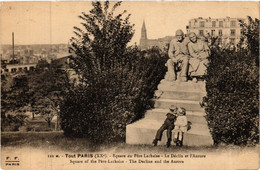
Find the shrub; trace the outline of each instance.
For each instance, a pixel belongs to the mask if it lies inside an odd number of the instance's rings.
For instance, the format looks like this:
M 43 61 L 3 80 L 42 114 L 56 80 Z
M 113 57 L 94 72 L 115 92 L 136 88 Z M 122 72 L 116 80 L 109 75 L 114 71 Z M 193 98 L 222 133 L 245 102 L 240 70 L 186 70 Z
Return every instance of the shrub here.
M 206 85 L 207 95 L 204 99 L 205 110 L 206 110 L 208 124 L 214 140 L 216 144 L 222 142 L 229 144 L 255 144 L 259 142 L 259 128 L 258 130 L 259 122 L 259 99 L 258 95 L 259 85 L 259 67 L 258 62 L 256 59 L 260 50 L 256 49 L 252 49 L 254 41 L 248 40 L 247 48 L 242 48 L 230 50 L 230 49 L 212 48 L 212 54 L 209 59 L 210 63 L 208 69 L 208 75 Z M 259 31 L 257 35 L 252 37 L 259 37 Z M 257 29 L 259 30 L 259 24 Z M 246 27 L 243 29 L 247 29 L 247 25 Z
M 3 119 L 2 117 L 1 122 L 1 131 L 19 131 L 19 128 L 24 125 L 25 121 L 25 120 L 28 116 L 22 114 L 12 115 L 14 114 L 9 114 Z

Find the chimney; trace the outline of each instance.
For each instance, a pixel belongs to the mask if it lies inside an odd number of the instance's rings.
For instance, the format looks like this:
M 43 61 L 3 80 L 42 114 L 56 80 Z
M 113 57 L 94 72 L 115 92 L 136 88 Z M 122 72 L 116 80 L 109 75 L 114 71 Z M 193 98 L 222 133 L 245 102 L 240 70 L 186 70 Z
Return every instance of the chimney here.
M 13 55 L 13 62 L 15 57 L 14 54 L 14 32 L 12 32 L 12 43 Z

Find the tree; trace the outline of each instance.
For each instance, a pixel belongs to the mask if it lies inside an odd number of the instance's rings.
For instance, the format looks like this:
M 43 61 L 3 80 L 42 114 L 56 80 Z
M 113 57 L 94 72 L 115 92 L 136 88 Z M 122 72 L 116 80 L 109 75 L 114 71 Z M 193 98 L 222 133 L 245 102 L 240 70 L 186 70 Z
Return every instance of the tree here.
M 78 137 L 88 137 L 89 141 L 95 144 L 124 139 L 126 134 L 126 125 L 142 117 L 146 109 L 151 107 L 151 99 L 158 84 L 163 77 L 166 71 L 165 63 L 168 58 L 158 49 L 153 49 L 146 52 L 142 52 L 135 46 L 127 47 L 127 44 L 131 39 L 134 33 L 133 26 L 129 22 L 130 15 L 126 15 L 126 10 L 119 14 L 115 10 L 122 2 L 114 2 L 114 6 L 110 7 L 110 2 L 106 1 L 102 6 L 101 2 L 92 2 L 93 8 L 89 14 L 83 13 L 80 17 L 83 21 L 82 23 L 83 29 L 75 27 L 75 36 L 71 40 L 71 46 L 70 50 L 72 54 L 71 61 L 71 67 L 76 71 L 80 78 L 80 83 L 76 86 L 68 91 L 60 108 L 61 125 L 65 135 L 72 135 Z
M 62 126 L 66 134 L 81 136 L 86 134 L 95 142 L 102 142 L 106 139 L 109 141 L 118 136 L 117 129 L 125 128 L 127 122 L 131 121 L 130 117 L 133 117 L 133 113 L 128 111 L 124 105 L 114 103 L 122 98 L 127 102 L 127 92 L 122 96 L 122 85 L 127 73 L 128 69 L 124 66 L 130 58 L 136 56 L 136 49 L 127 48 L 127 44 L 131 39 L 134 33 L 133 26 L 129 22 L 130 14 L 125 17 L 126 11 L 115 15 L 116 8 L 120 6 L 121 2 L 116 2 L 110 7 L 110 1 L 103 2 L 92 2 L 93 8 L 88 15 L 83 12 L 79 18 L 84 21 L 80 25 L 84 28 L 74 27 L 75 37 L 72 37 L 70 50 L 72 54 L 71 61 L 71 66 L 79 76 L 82 83 L 69 92 L 61 108 Z M 131 64 L 127 66 L 131 69 Z
M 39 108 L 40 108 L 39 111 L 44 119 L 47 122 L 49 129 L 51 125 L 51 121 L 54 115 L 57 115 L 57 105 L 55 108 L 55 103 L 50 99 L 46 97 L 41 99 L 37 102 L 38 109 Z
M 28 90 L 29 92 L 28 80 L 26 75 L 20 74 L 10 75 L 6 75 L 2 76 L 1 85 L 1 129 L 4 130 L 4 129 L 15 130 L 17 131 L 20 125 L 21 126 L 22 125 L 26 116 L 24 115 L 16 114 L 22 111 L 21 109 L 28 104 L 29 99 Z
M 258 66 L 259 64 L 259 22 L 260 24 L 259 19 L 255 18 L 255 20 L 253 20 L 249 15 L 248 18 L 248 24 L 241 20 L 240 21 L 240 25 L 242 28 L 242 32 L 241 30 L 242 36 L 239 45 L 240 48 L 243 47 L 244 44 L 246 49 L 252 56 L 253 57 L 255 57 L 255 62 Z
M 20 110 L 18 109 L 24 106 L 27 105 L 27 104 L 29 100 L 28 91 L 29 91 L 28 80 L 27 76 L 22 74 L 18 74 L 16 75 L 5 75 L 4 81 L 3 79 L 1 82 L 1 112 L 3 115 L 9 111 L 11 111 Z
M 63 96 L 70 85 L 69 78 L 67 73 L 65 70 L 61 69 L 56 65 L 52 63 L 47 66 L 44 64 L 38 65 L 36 71 L 28 75 L 29 77 L 29 85 L 30 103 L 33 109 L 33 110 L 37 110 L 37 112 L 41 114 L 50 126 L 50 122 L 54 115 L 58 115 L 58 107 L 61 103 L 63 99 Z M 59 121 L 59 118 L 57 118 L 57 121 Z
M 110 1 L 105 1 L 102 8 L 101 2 L 96 2 L 92 2 L 93 8 L 88 15 L 82 11 L 82 15 L 78 17 L 84 22 L 81 22 L 83 29 L 78 27 L 74 27 L 75 37 L 72 37 L 71 42 L 71 46 L 70 50 L 75 57 L 71 57 L 72 63 L 73 63 L 72 67 L 77 73 L 81 75 L 83 82 L 94 78 L 95 76 L 103 71 L 108 69 L 117 67 L 119 62 L 123 59 L 126 54 L 127 44 L 131 39 L 134 33 L 133 26 L 129 22 L 130 13 L 123 19 L 123 15 L 127 12 L 125 11 L 115 16 L 114 13 L 116 8 L 120 6 L 121 2 L 116 2 L 113 6 L 109 12 Z
M 48 69 L 50 66 L 50 64 L 44 59 L 42 59 L 38 61 L 36 68 L 36 72 L 40 72 L 44 70 L 44 69 Z

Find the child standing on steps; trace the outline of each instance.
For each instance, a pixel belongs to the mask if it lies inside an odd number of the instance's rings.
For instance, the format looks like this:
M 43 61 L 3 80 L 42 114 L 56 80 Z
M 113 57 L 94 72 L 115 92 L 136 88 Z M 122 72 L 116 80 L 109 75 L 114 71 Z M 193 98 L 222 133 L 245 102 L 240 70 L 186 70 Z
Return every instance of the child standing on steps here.
M 183 136 L 184 132 L 187 132 L 188 120 L 187 122 L 186 111 L 184 108 L 178 108 L 177 111 L 177 117 L 175 123 L 175 127 L 173 131 L 174 133 L 174 141 L 176 144 L 176 146 L 182 146 L 183 142 Z
M 167 117 L 163 124 L 158 130 L 156 134 L 155 139 L 153 141 L 154 146 L 157 146 L 158 141 L 161 141 L 162 136 L 163 132 L 163 131 L 167 129 L 167 142 L 166 146 L 169 147 L 172 139 L 171 136 L 172 138 L 172 131 L 174 128 L 174 123 L 176 119 L 176 116 L 178 108 L 176 106 L 172 105 L 171 105 L 169 109 L 170 109 L 170 112 L 166 114 Z

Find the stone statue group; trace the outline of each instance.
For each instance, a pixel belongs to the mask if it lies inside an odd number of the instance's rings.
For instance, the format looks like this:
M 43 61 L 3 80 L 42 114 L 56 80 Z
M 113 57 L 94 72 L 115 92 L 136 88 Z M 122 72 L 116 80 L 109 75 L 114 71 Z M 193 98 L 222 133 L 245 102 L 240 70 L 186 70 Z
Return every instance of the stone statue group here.
M 166 64 L 168 71 L 165 78 L 170 81 L 179 81 L 184 82 L 188 81 L 190 77 L 192 81 L 197 82 L 199 78 L 204 78 L 205 74 L 206 76 L 206 71 L 208 63 L 208 59 L 207 59 L 210 54 L 210 50 L 206 42 L 197 38 L 197 36 L 194 32 L 190 33 L 188 37 L 184 37 L 184 32 L 180 29 L 176 31 L 176 38 L 171 41 L 169 46 L 169 50 L 168 52 L 169 58 Z

